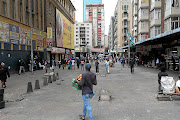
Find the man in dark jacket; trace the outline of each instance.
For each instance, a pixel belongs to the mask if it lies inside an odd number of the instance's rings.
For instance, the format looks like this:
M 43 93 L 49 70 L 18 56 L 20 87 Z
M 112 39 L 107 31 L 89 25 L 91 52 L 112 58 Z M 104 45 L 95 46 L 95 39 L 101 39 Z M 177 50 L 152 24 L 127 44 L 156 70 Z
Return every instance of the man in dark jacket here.
M 7 66 L 6 68 L 5 65 L 2 61 L 0 71 L 0 79 L 2 83 L 2 87 L 5 88 L 6 88 L 6 84 L 5 83 L 8 75 L 9 78 L 10 76 Z
M 99 63 L 97 58 L 95 64 L 96 70 L 96 74 L 99 74 Z
M 134 72 L 134 59 L 132 57 L 129 62 L 129 63 L 131 70 L 132 75 Z

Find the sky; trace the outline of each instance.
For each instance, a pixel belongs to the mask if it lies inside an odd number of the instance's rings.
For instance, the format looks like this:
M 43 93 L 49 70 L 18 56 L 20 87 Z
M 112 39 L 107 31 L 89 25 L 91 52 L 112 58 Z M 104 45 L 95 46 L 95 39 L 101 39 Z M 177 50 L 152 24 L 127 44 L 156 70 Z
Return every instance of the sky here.
M 115 15 L 114 14 L 114 11 L 118 0 L 102 0 L 103 5 L 104 3 L 105 11 L 105 34 L 108 35 L 108 33 L 110 21 L 111 16 Z M 75 12 L 76 16 L 76 21 L 79 22 L 83 22 L 83 0 L 71 0 L 76 9 L 76 14 Z

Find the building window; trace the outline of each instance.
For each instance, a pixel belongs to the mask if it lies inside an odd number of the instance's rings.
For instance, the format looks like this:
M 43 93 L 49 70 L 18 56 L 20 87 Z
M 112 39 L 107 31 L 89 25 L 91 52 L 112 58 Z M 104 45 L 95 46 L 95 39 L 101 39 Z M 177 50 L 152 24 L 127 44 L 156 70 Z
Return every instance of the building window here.
M 171 30 L 175 29 L 180 27 L 180 17 L 172 17 L 171 20 Z
M 75 36 L 78 37 L 78 35 Z
M 78 29 L 78 27 L 75 28 Z
M 81 26 L 84 26 L 84 24 L 81 24 Z
M 78 42 L 75 43 L 78 44 Z
M 86 28 L 89 29 L 89 27 Z
M 15 0 L 12 0 L 12 19 L 15 19 L 15 8 L 14 10 L 15 6 Z
M 78 31 L 75 32 L 78 33 Z
M 156 26 L 155 29 L 155 36 L 159 35 L 161 32 L 161 27 L 160 26 Z
M 86 32 L 89 33 L 89 31 Z
M 7 2 L 3 1 L 3 15 L 6 16 L 6 3 Z

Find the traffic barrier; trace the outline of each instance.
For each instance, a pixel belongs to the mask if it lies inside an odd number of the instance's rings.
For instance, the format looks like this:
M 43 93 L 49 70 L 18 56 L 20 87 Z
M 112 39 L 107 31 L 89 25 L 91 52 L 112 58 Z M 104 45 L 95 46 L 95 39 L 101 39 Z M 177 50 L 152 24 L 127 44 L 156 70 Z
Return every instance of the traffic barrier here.
M 56 81 L 56 77 L 54 72 L 53 77 L 53 81 Z
M 44 77 L 44 79 L 43 86 L 47 86 L 48 85 L 47 78 L 48 77 Z
M 35 89 L 40 89 L 39 80 L 36 80 L 35 83 Z
M 49 76 L 48 79 L 48 83 L 52 83 L 51 76 Z
M 27 93 L 33 92 L 32 85 L 32 83 L 30 82 L 28 82 L 27 91 Z
M 4 93 L 4 89 L 0 89 L 0 109 L 5 108 Z
M 56 73 L 56 80 L 59 80 L 59 75 L 60 74 Z

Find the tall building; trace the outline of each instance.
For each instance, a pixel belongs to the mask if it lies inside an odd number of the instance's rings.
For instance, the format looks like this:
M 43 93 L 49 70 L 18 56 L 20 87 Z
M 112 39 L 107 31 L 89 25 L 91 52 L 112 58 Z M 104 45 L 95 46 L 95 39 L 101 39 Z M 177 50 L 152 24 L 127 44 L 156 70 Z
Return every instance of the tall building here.
M 138 41 L 141 41 L 146 39 L 149 38 L 149 0 L 138 0 L 138 27 L 137 25 L 138 29 Z
M 102 4 L 102 0 L 83 0 L 83 22 L 85 22 L 86 14 L 86 5 L 89 4 Z
M 115 48 L 116 50 L 122 47 L 122 46 L 126 46 L 128 43 L 127 36 L 128 34 L 132 34 L 132 9 L 131 9 L 132 7 L 131 0 L 119 0 L 115 9 L 114 16 L 115 14 L 115 22 L 116 20 L 115 25 Z M 117 26 L 117 31 L 116 29 Z
M 114 26 L 115 21 L 114 20 L 114 16 L 112 16 L 110 22 L 108 34 L 108 44 L 109 52 L 112 52 L 114 48 L 114 33 L 115 35 L 114 30 L 115 29 Z M 117 27 L 116 28 L 117 30 Z
M 76 23 L 74 28 L 75 34 L 74 41 L 76 56 L 79 56 L 80 58 L 80 54 L 79 53 L 81 52 L 86 53 L 84 52 L 89 53 L 91 51 L 92 45 L 92 23 Z
M 104 39 L 105 27 L 104 12 L 104 4 L 90 4 L 86 5 L 86 17 L 85 21 L 90 22 L 88 23 L 92 23 L 92 27 L 93 31 L 92 35 L 93 39 L 92 42 L 93 40 L 93 47 L 99 47 L 104 45 Z
M 132 18 L 133 16 L 132 20 L 133 18 L 132 23 L 133 21 L 132 27 L 133 25 L 132 31 L 132 35 L 135 43 L 136 42 L 138 41 L 138 34 L 137 30 L 138 20 L 138 15 L 137 17 L 138 13 L 137 4 L 137 0 L 132 0 Z
M 73 5 L 70 0 L 0 0 L 0 57 L 0 61 L 4 61 L 6 65 L 14 71 L 17 67 L 17 62 L 19 58 L 23 58 L 24 60 L 29 62 L 30 56 L 31 45 L 30 32 L 32 30 L 33 56 L 38 62 L 45 58 L 49 64 L 53 57 L 57 61 L 68 55 L 73 51 L 74 47 L 74 13 L 75 9 Z M 32 29 L 31 30 L 30 24 L 31 19 L 32 21 Z M 29 18 L 32 14 L 32 19 Z

